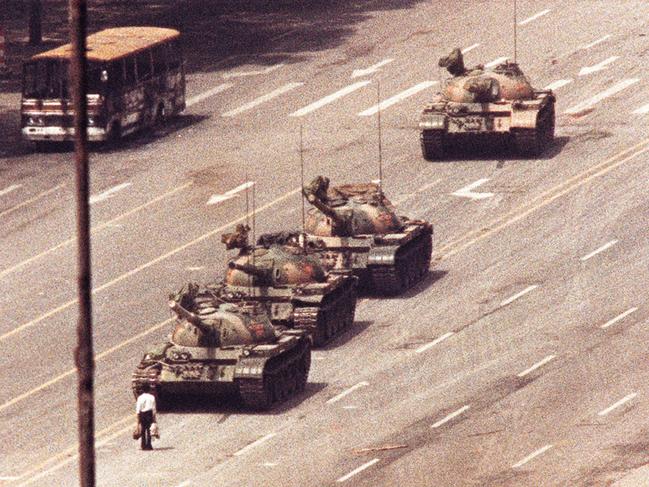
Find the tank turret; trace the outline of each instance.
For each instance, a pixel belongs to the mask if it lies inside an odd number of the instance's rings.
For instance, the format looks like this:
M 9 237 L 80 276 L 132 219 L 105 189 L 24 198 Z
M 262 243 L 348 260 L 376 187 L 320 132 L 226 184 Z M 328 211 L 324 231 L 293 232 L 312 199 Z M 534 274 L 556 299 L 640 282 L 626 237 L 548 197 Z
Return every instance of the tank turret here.
M 308 185 L 303 188 L 303 194 L 306 200 L 314 206 L 308 213 L 305 229 L 308 234 L 325 237 L 329 236 L 348 237 L 364 234 L 380 234 L 395 233 L 401 231 L 403 227 L 403 222 L 396 214 L 393 206 L 382 192 L 379 186 L 373 183 L 351 184 L 329 188 L 329 178 L 318 176 Z

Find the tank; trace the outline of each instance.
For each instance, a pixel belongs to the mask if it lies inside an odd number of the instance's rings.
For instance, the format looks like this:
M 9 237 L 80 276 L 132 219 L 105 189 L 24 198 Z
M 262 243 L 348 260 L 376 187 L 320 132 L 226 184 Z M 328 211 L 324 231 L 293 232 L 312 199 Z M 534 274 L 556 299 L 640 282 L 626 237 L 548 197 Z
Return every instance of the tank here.
M 228 249 L 239 248 L 239 254 L 229 261 L 224 280 L 213 288 L 221 300 L 228 302 L 246 301 L 259 303 L 264 306 L 274 324 L 307 331 L 315 346 L 322 346 L 351 325 L 355 316 L 357 278 L 348 272 L 332 270 L 327 272 L 321 264 L 317 255 L 308 251 L 303 238 L 297 232 L 282 232 L 262 235 L 255 246 L 248 245 L 248 227 L 239 225 L 235 232 L 223 235 L 222 240 Z
M 421 148 L 423 157 L 427 160 L 436 160 L 444 157 L 447 148 L 454 140 L 477 141 L 485 137 L 498 137 L 509 139 L 522 156 L 538 156 L 553 141 L 555 125 L 555 97 L 552 90 L 535 90 L 516 62 L 506 61 L 487 71 L 481 64 L 471 69 L 465 69 L 461 51 L 457 47 L 447 56 L 439 59 L 439 66 L 447 69 L 452 77 L 445 82 L 442 91 L 423 107 L 419 122 Z
M 308 246 L 316 251 L 325 269 L 343 268 L 350 271 L 360 279 L 359 285 L 380 294 L 396 295 L 411 287 L 428 273 L 431 259 L 433 226 L 428 222 L 397 215 L 395 209 L 376 183 L 351 184 L 329 187 L 329 178 L 319 176 L 303 189 L 303 196 L 314 207 L 309 209 L 305 225 Z
M 311 357 L 310 339 L 305 331 L 275 328 L 264 308 L 254 303 L 223 303 L 208 289 L 191 283 L 168 303 L 177 318 L 169 340 L 147 350 L 132 376 L 132 391 L 137 398 L 145 383 L 150 385 L 153 392 L 163 403 L 170 396 L 177 394 L 238 394 L 244 406 L 254 409 L 267 409 L 303 391 L 307 382 Z

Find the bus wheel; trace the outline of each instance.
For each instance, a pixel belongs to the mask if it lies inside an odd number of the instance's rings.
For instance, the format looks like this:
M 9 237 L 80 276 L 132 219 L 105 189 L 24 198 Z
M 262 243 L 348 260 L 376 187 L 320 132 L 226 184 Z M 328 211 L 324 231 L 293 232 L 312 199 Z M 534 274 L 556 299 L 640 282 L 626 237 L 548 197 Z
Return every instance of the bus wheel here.
M 156 110 L 155 116 L 154 119 L 154 127 L 156 128 L 160 128 L 165 125 L 167 116 L 165 107 L 163 103 L 160 103 Z

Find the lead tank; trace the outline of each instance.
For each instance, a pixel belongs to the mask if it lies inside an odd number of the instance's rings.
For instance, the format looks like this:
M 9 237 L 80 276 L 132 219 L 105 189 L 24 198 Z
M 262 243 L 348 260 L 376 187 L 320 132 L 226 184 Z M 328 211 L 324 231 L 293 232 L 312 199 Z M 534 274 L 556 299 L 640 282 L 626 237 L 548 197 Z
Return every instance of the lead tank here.
M 552 90 L 535 90 L 516 62 L 506 61 L 499 64 L 491 70 L 485 70 L 482 64 L 470 69 L 465 68 L 461 51 L 457 47 L 447 56 L 439 59 L 439 66 L 446 68 L 453 77 L 446 81 L 441 93 L 437 93 L 423 108 L 419 123 L 421 148 L 423 157 L 428 160 L 443 159 L 448 145 L 454 140 L 468 140 L 477 141 L 484 137 L 500 136 L 511 140 L 519 153 L 526 156 L 537 156 L 553 141 L 555 124 L 555 97 Z
M 319 176 L 303 189 L 303 195 L 313 207 L 308 210 L 305 227 L 309 247 L 316 250 L 325 269 L 345 268 L 360 278 L 360 285 L 380 294 L 396 295 L 411 287 L 428 273 L 431 258 L 433 226 L 428 222 L 397 215 L 395 209 L 376 183 L 349 184 L 330 187 L 328 178 Z
M 223 235 L 222 240 L 228 249 L 239 248 L 239 254 L 229 261 L 225 279 L 213 288 L 221 299 L 228 302 L 251 301 L 263 304 L 274 324 L 305 330 L 309 333 L 315 346 L 322 346 L 353 323 L 355 314 L 357 278 L 347 272 L 325 271 L 317 256 L 308 252 L 303 238 L 298 233 L 282 232 L 262 235 L 255 246 L 248 245 L 248 228 L 239 224 L 235 232 Z
M 175 394 L 238 394 L 246 408 L 266 409 L 304 390 L 310 367 L 310 341 L 305 331 L 283 329 L 273 326 L 265 310 L 254 303 L 223 303 L 208 289 L 190 284 L 169 302 L 170 309 L 176 314 L 176 323 L 169 340 L 151 348 L 146 352 L 132 376 L 132 389 L 136 397 L 140 394 L 143 384 L 148 383 L 160 400 Z

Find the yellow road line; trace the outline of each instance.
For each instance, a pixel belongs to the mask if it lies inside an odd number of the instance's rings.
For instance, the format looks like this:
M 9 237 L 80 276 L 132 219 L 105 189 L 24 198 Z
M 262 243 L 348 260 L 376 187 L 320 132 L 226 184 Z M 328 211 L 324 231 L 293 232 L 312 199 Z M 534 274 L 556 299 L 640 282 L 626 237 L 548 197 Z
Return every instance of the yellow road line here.
M 64 187 L 66 185 L 62 183 L 39 194 L 12 207 L 0 212 L 0 217 L 2 217 L 34 202 L 45 196 L 46 196 Z
M 0 407 L 0 412 L 19 402 L 27 398 L 72 375 L 76 372 L 76 368 L 72 368 L 65 372 L 40 385 L 5 402 Z M 118 350 L 131 343 L 141 338 L 154 331 L 155 331 L 172 322 L 175 318 L 169 318 L 122 342 L 100 353 L 95 356 L 95 362 L 96 362 Z
M 192 182 L 188 182 L 167 192 L 160 195 L 155 198 L 124 213 L 110 220 L 91 228 L 91 234 L 101 230 L 111 225 L 164 199 L 192 185 Z M 0 278 L 5 276 L 59 249 L 76 242 L 76 237 L 66 240 L 42 252 L 16 264 L 0 272 Z
M 528 202 L 514 209 L 490 223 L 476 230 L 471 231 L 437 249 L 434 260 L 443 261 L 476 243 L 517 222 L 534 212 L 548 205 L 557 199 L 618 167 L 623 164 L 649 151 L 649 138 L 645 140 L 574 176 L 547 191 Z
M 92 290 L 93 295 L 110 287 L 164 260 L 221 232 L 231 226 L 244 221 L 252 216 L 252 213 L 243 215 L 200 236 L 164 254 L 115 278 Z M 0 342 L 60 312 L 65 310 L 78 302 L 78 299 L 73 299 L 18 327 L 0 336 Z M 296 188 L 257 209 L 257 214 L 269 208 L 295 194 L 300 193 L 300 188 Z

